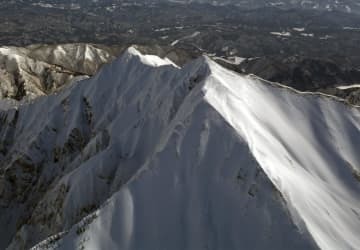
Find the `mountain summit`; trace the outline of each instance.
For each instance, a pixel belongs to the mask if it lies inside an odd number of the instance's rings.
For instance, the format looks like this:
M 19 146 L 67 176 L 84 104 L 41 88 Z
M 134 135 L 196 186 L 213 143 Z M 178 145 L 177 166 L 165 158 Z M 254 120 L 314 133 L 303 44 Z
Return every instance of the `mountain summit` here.
M 143 55 L 134 48 L 129 48 L 124 54 L 93 77 L 73 84 L 52 95 L 38 98 L 30 103 L 14 104 L 0 100 L 0 167 L 0 249 L 9 249 L 79 249 L 333 249 L 357 249 L 359 245 L 360 219 L 360 156 L 357 151 L 360 144 L 360 110 L 330 96 L 298 92 L 292 89 L 251 76 L 241 75 L 225 69 L 206 57 L 202 57 L 180 68 L 168 60 L 150 55 Z

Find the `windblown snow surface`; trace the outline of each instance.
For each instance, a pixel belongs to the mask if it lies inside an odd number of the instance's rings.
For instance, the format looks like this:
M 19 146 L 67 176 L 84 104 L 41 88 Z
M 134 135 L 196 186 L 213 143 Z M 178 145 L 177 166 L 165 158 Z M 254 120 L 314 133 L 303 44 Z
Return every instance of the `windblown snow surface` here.
M 3 176 L 0 180 L 0 248 L 19 249 L 31 247 L 35 249 L 284 249 L 360 249 L 360 153 L 360 113 L 358 108 L 350 106 L 334 98 L 322 95 L 300 93 L 277 84 L 266 82 L 254 76 L 245 76 L 226 70 L 206 57 L 202 57 L 180 68 L 166 60 L 153 56 L 144 56 L 131 47 L 118 59 L 104 68 L 93 78 L 76 83 L 56 95 L 36 99 L 34 103 L 11 109 L 8 102 L 1 113 L 0 137 L 9 138 L 0 155 Z M 19 196 L 18 189 L 25 190 L 25 197 Z M 35 174 L 26 175 L 32 167 Z M 19 223 L 20 218 L 26 218 L 25 222 Z

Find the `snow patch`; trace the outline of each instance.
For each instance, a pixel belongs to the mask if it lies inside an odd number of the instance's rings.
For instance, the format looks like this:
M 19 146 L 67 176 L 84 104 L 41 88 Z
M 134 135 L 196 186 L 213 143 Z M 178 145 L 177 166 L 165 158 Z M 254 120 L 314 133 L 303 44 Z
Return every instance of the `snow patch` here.
M 283 31 L 281 32 L 270 32 L 270 34 L 277 36 L 286 37 L 290 37 L 291 35 L 291 33 L 289 32 Z
M 343 90 L 355 88 L 360 88 L 360 84 L 353 84 L 351 85 L 337 86 L 336 88 Z
M 298 32 L 302 32 L 306 30 L 305 29 L 304 27 L 294 27 L 293 30 Z
M 150 66 L 157 67 L 168 65 L 171 65 L 175 67 L 179 67 L 174 63 L 170 60 L 171 59 L 165 58 L 163 59 L 155 55 L 143 55 L 137 50 L 133 47 L 131 47 L 124 53 L 128 53 L 129 55 L 138 57 L 141 61 L 143 63 Z

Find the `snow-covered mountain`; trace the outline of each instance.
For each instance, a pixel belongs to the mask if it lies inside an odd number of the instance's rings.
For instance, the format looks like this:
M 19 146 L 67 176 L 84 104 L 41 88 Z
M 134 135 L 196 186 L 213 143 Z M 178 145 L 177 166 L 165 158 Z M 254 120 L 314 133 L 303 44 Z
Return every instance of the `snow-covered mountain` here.
M 25 98 L 32 99 L 40 96 L 49 94 L 61 87 L 75 80 L 93 75 L 102 65 L 115 59 L 114 53 L 104 48 L 95 45 L 87 44 L 63 44 L 61 45 L 34 45 L 26 47 L 0 47 L 0 99 L 5 98 L 11 98 L 19 100 Z
M 117 45 L 109 46 L 96 44 L 78 43 L 52 45 L 42 44 L 30 45 L 26 47 L 22 47 L 6 46 L 0 47 L 0 99 L 31 100 L 38 97 L 51 94 L 68 84 L 94 75 L 103 65 L 112 61 L 117 58 L 120 53 L 127 49 L 127 45 Z M 168 48 L 155 45 L 137 45 L 136 47 L 141 51 L 168 57 L 177 63 L 183 64 L 194 56 L 181 49 Z
M 167 59 L 142 54 L 130 47 L 121 57 L 105 67 L 93 77 L 70 85 L 57 94 L 38 98 L 31 103 L 20 105 L 0 100 L 0 249 L 67 249 L 327 249 L 357 249 L 360 244 L 360 156 L 357 151 L 360 144 L 360 110 L 333 97 L 310 93 L 301 93 L 287 87 L 262 80 L 254 76 L 240 75 L 223 68 L 206 57 L 202 57 L 180 68 Z

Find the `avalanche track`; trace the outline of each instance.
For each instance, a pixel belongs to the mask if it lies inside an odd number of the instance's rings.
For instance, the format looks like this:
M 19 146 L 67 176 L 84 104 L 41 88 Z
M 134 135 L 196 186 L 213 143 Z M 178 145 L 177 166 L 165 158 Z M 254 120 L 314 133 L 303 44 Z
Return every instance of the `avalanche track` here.
M 0 248 L 15 249 L 87 249 L 180 249 L 360 249 L 360 153 L 360 110 L 334 98 L 318 94 L 301 93 L 278 84 L 266 82 L 254 76 L 245 76 L 226 70 L 206 57 L 202 57 L 180 68 L 169 61 L 155 56 L 143 55 L 133 48 L 129 48 L 121 57 L 105 67 L 95 77 L 72 84 L 57 94 L 35 99 L 32 103 L 11 103 L 0 100 Z

